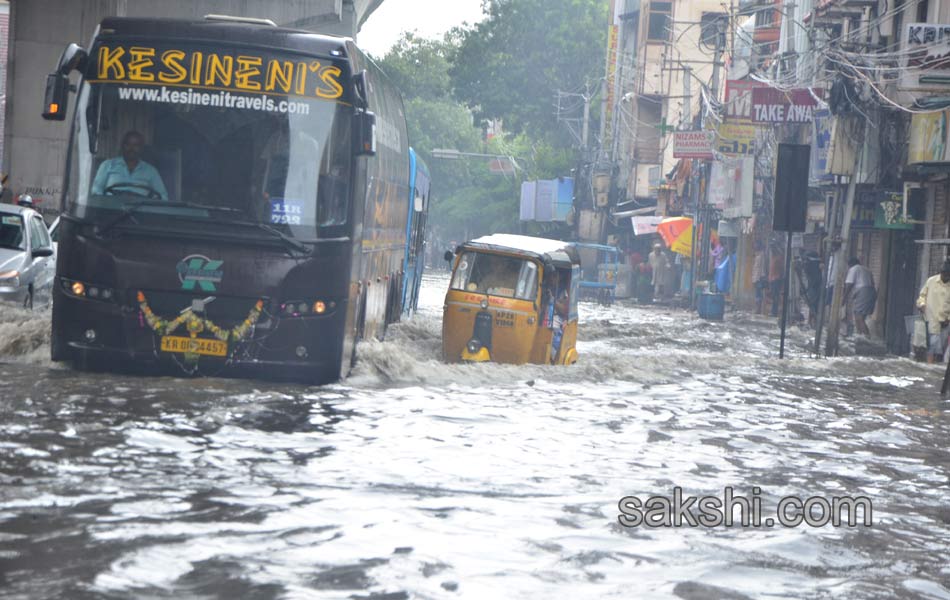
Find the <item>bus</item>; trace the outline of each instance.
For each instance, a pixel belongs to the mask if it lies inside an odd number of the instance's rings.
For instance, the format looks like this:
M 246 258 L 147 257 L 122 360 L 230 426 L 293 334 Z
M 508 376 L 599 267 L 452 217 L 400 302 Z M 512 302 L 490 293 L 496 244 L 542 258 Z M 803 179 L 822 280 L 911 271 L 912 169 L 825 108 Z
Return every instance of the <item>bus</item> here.
M 406 227 L 406 245 L 403 271 L 402 294 L 402 314 L 408 317 L 416 312 L 425 264 L 425 245 L 426 223 L 429 206 L 430 190 L 430 174 L 425 163 L 414 149 L 410 148 L 410 178 L 409 182 L 410 198 Z
M 82 369 L 123 365 L 198 375 L 242 375 L 323 383 L 345 377 L 354 361 L 357 340 L 382 335 L 400 303 L 407 251 L 406 215 L 410 212 L 410 157 L 404 106 L 397 90 L 351 39 L 283 28 L 264 20 L 209 16 L 204 19 L 108 18 L 101 22 L 87 50 L 71 43 L 47 80 L 43 117 L 65 121 L 72 92 L 76 97 L 64 176 L 56 283 L 53 295 L 51 353 L 53 361 L 69 361 Z

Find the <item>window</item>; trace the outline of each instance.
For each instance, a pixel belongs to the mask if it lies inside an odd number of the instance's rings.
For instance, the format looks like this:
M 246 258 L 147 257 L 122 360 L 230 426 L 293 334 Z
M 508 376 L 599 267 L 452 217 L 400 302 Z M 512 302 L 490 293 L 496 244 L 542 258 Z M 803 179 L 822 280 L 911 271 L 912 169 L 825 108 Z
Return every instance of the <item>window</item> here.
M 649 13 L 647 37 L 647 41 L 669 41 L 671 35 L 672 17 L 671 19 L 672 7 L 672 2 L 652 2 L 649 6 Z
M 31 246 L 33 250 L 40 248 L 47 248 L 51 247 L 47 229 L 45 224 L 41 218 L 37 217 L 33 217 L 30 221 Z
M 453 289 L 523 300 L 534 300 L 537 292 L 537 265 L 532 261 L 518 258 L 484 253 L 466 252 L 460 259 L 452 284 Z
M 0 223 L 0 248 L 15 249 L 24 249 L 24 238 L 22 218 L 17 215 L 3 214 Z

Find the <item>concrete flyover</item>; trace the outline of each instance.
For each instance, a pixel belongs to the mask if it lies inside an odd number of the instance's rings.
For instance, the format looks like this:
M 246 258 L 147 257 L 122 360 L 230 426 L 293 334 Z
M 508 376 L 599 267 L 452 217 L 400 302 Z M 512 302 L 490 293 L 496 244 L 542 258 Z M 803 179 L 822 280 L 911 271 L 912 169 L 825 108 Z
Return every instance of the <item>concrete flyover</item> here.
M 356 38 L 361 25 L 385 0 L 12 0 L 10 7 L 9 65 L 5 83 L 7 94 L 2 171 L 10 175 L 9 185 L 15 194 L 30 193 L 45 214 L 57 213 L 69 131 L 65 124 L 45 122 L 40 116 L 46 75 L 53 69 L 65 45 L 73 41 L 86 46 L 100 20 L 106 16 L 200 18 L 207 14 L 222 14 L 271 19 L 280 25 Z

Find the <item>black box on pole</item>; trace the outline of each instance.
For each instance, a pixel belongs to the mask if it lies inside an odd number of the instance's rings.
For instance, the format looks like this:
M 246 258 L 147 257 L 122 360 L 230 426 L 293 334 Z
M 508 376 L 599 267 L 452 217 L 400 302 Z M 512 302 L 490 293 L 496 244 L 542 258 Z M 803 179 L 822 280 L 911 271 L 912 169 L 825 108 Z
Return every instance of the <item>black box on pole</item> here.
M 773 213 L 773 231 L 805 232 L 808 198 L 808 187 L 811 147 L 807 145 L 781 143 L 778 148 L 778 160 L 775 181 Z

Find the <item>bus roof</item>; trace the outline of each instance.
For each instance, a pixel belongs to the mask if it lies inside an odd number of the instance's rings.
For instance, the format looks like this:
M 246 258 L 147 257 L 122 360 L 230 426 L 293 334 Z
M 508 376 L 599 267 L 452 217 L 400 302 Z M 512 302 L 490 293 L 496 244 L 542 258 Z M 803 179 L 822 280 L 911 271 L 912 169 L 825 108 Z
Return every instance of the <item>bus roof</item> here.
M 573 242 L 568 242 L 535 237 L 511 234 L 493 234 L 475 239 L 463 244 L 463 249 L 488 250 L 492 251 L 511 252 L 543 260 L 547 260 L 564 265 L 579 263 Z
M 334 51 L 342 58 L 347 56 L 346 45 L 352 38 L 317 33 L 296 29 L 270 26 L 262 23 L 205 19 L 143 18 L 108 17 L 101 21 L 98 36 L 102 38 L 116 37 L 149 38 L 156 40 L 167 40 L 178 39 L 193 41 L 203 41 L 228 45 L 239 45 L 246 44 L 261 47 L 268 47 L 278 50 L 289 50 L 327 55 Z

